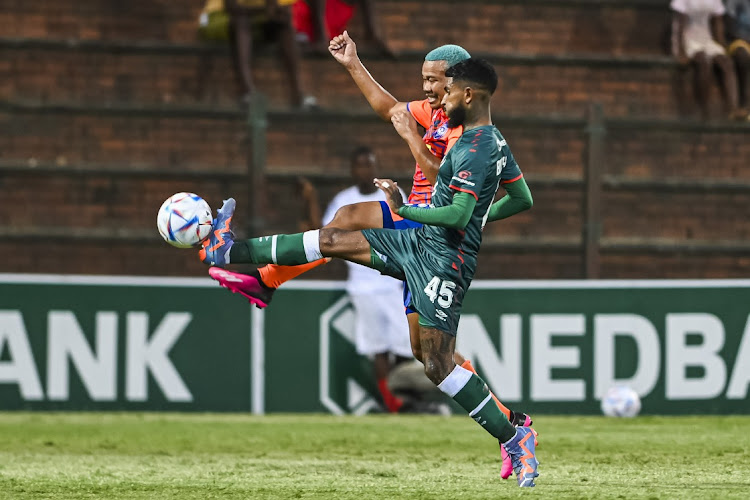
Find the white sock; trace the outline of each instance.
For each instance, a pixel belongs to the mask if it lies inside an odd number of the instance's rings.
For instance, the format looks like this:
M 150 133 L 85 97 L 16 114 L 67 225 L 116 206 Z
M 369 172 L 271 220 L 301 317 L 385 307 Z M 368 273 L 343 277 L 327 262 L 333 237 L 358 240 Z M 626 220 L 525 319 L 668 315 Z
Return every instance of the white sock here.
M 303 232 L 303 242 L 305 254 L 308 262 L 313 262 L 323 258 L 320 248 L 320 243 L 319 236 L 320 230 L 314 230 L 310 231 Z

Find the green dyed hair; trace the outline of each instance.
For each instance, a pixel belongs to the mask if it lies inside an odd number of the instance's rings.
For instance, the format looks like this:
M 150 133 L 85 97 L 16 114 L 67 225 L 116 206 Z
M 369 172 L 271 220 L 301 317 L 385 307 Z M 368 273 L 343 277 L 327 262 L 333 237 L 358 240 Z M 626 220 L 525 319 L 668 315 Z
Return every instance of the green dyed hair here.
M 447 44 L 436 48 L 429 52 L 425 57 L 425 61 L 439 61 L 444 60 L 447 64 L 447 68 L 449 68 L 460 62 L 467 60 L 472 56 L 463 48 L 457 45 Z

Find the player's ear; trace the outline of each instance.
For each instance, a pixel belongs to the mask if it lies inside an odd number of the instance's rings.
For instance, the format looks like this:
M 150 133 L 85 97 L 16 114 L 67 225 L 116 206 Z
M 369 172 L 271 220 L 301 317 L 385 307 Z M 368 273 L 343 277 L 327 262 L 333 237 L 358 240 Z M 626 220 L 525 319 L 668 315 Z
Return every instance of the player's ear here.
M 464 90 L 464 100 L 467 105 L 468 105 L 473 101 L 475 92 L 471 87 L 465 87 Z

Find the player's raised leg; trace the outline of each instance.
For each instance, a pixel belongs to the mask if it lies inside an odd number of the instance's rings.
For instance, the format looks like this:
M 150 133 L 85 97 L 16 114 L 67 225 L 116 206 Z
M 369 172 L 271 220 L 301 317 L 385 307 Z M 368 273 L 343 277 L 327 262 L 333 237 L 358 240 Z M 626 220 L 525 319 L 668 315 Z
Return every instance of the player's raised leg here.
M 199 254 L 201 261 L 212 266 L 223 266 L 230 263 L 250 263 L 261 264 L 272 263 L 286 265 L 298 265 L 316 261 L 325 257 L 337 257 L 367 266 L 372 267 L 370 244 L 359 231 L 350 231 L 333 228 L 325 228 L 301 233 L 264 236 L 247 240 L 236 240 L 231 230 L 231 221 L 235 206 L 235 200 L 231 198 L 225 201 L 217 216 L 214 225 L 214 230 L 205 242 Z
M 328 262 L 330 259 L 321 259 L 312 262 L 294 266 L 268 264 L 248 274 L 235 273 L 228 271 L 212 270 L 208 273 L 224 287 L 244 296 L 253 304 L 261 308 L 265 307 L 271 302 L 274 292 L 284 283 Z M 345 206 L 339 209 L 331 222 L 323 227 L 354 230 L 383 227 L 383 216 L 380 202 L 364 202 Z

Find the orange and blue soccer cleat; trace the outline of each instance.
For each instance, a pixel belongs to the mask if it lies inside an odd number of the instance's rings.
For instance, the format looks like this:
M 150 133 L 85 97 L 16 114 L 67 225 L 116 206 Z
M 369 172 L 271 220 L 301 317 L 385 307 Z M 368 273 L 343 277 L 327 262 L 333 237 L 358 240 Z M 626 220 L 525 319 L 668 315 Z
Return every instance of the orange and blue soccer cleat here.
M 232 272 L 216 267 L 209 268 L 209 275 L 223 287 L 228 289 L 234 293 L 238 293 L 247 298 L 250 303 L 261 309 L 267 307 L 271 301 L 273 293 L 275 289 L 267 287 L 253 274 L 250 275 Z
M 518 427 L 516 431 L 516 435 L 510 440 L 502 445 L 510 457 L 514 472 L 516 475 L 519 487 L 535 487 L 534 479 L 540 474 L 536 471 L 539 465 L 535 455 L 535 433 L 533 429 L 529 427 Z
M 513 466 L 510 457 L 505 450 L 501 443 L 499 443 L 501 451 L 502 465 L 500 474 L 502 479 L 507 479 L 513 474 Z M 510 423 L 516 427 L 530 427 L 532 424 L 532 420 L 530 416 L 524 413 L 511 411 L 511 421 Z M 535 446 L 539 444 L 536 439 L 536 433 L 534 430 L 535 438 Z
M 236 204 L 234 198 L 225 199 L 222 206 L 217 212 L 217 216 L 213 223 L 213 227 L 209 236 L 203 243 L 203 247 L 199 253 L 200 260 L 206 264 L 213 266 L 224 267 L 227 263 L 227 257 L 230 249 L 234 242 L 234 235 L 231 229 L 231 222 Z

